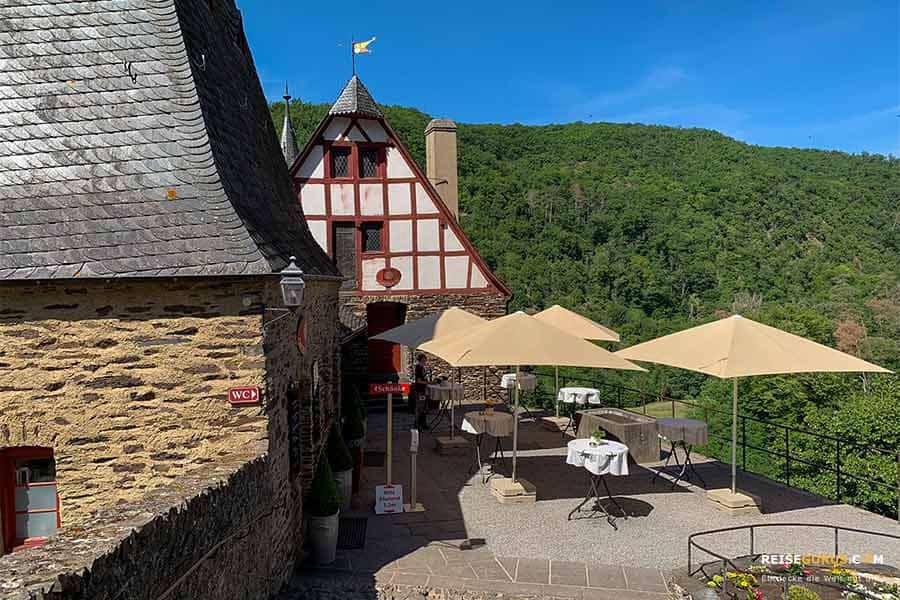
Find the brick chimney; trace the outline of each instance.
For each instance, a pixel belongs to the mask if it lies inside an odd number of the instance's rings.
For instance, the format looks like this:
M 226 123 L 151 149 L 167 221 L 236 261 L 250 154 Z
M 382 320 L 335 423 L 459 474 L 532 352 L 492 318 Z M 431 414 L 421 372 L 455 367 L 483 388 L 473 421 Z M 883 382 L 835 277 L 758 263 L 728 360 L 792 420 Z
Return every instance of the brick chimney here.
M 457 155 L 457 126 L 452 120 L 444 119 L 433 119 L 427 126 L 425 130 L 426 150 L 426 175 L 440 195 L 444 203 L 456 219 L 459 218 Z

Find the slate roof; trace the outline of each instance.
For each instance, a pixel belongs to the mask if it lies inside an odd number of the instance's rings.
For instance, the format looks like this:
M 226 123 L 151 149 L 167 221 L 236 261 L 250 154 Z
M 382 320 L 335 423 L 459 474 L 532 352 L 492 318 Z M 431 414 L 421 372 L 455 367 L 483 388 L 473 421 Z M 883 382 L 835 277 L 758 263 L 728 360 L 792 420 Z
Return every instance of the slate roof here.
M 371 95 L 364 85 L 355 74 L 343 88 L 340 95 L 332 107 L 329 111 L 329 115 L 345 115 L 352 114 L 374 118 L 383 118 L 383 114 Z
M 292 253 L 307 274 L 339 275 L 334 266 L 311 237 L 294 194 L 244 34 L 241 19 L 233 0 L 32 0 L 25 2 L 0 1 L 0 280 L 99 277 L 266 274 L 283 269 Z

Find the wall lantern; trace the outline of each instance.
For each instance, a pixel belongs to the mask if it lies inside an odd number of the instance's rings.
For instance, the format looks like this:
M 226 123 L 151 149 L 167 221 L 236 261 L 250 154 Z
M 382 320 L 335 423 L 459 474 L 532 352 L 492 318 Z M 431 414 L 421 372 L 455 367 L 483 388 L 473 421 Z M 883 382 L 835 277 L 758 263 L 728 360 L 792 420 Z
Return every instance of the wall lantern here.
M 281 278 L 280 284 L 282 292 L 285 307 L 296 307 L 302 305 L 305 288 L 305 282 L 303 278 L 303 271 L 295 263 L 296 257 L 291 255 L 289 265 L 280 272 Z

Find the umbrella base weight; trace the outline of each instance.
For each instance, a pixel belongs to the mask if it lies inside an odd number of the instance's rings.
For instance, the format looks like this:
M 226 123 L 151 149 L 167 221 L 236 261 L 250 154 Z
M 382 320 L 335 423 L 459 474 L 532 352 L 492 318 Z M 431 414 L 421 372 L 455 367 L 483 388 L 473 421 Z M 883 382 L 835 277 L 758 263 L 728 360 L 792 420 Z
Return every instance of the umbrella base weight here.
M 711 501 L 716 508 L 733 515 L 758 514 L 762 508 L 762 502 L 761 498 L 755 495 L 740 491 L 740 490 L 733 494 L 730 488 L 721 488 L 707 491 L 707 499 Z
M 425 512 L 425 507 L 421 503 L 417 502 L 414 507 L 409 504 L 404 504 L 404 512 L 407 513 L 421 512 Z
M 491 494 L 502 504 L 519 504 L 532 503 L 536 502 L 536 489 L 533 484 L 521 478 L 514 482 L 509 478 L 502 478 L 498 477 L 491 480 L 490 484 L 491 490 Z
M 448 436 L 443 436 L 435 438 L 435 448 L 438 454 L 445 455 L 467 455 L 471 450 L 471 443 L 460 434 L 452 438 Z

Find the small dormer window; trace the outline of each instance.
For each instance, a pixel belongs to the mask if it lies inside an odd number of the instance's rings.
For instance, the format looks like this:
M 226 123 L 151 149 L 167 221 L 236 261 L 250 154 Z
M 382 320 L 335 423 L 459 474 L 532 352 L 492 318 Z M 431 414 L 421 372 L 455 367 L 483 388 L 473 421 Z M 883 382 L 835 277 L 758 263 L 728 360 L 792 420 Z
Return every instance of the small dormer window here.
M 362 148 L 359 153 L 360 157 L 360 176 L 363 178 L 376 178 L 380 176 L 379 169 L 380 160 L 379 159 L 380 151 L 376 148 Z
M 331 176 L 335 178 L 345 178 L 350 177 L 350 159 L 351 149 L 347 147 L 332 147 L 330 151 L 331 161 Z

